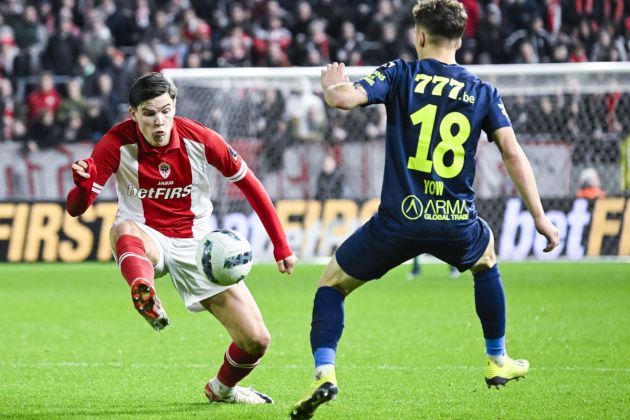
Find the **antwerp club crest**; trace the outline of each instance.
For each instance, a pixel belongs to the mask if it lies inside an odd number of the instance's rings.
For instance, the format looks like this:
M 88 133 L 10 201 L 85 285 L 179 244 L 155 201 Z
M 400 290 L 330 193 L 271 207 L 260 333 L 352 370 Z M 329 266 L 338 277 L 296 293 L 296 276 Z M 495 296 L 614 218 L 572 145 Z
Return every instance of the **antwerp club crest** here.
M 169 176 L 171 171 L 170 164 L 169 164 L 165 162 L 161 162 L 158 167 L 159 169 L 160 174 L 165 180 Z

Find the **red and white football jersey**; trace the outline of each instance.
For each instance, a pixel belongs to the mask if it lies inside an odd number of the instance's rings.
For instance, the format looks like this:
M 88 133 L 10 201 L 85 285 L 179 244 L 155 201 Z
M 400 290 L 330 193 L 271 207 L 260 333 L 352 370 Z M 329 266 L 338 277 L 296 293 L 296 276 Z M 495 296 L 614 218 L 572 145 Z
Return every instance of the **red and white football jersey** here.
M 129 220 L 146 224 L 167 236 L 180 238 L 201 237 L 210 229 L 210 215 L 212 211 L 209 180 L 206 174 L 207 165 L 215 166 L 231 183 L 242 180 L 248 173 L 247 165 L 219 134 L 195 121 L 175 116 L 169 145 L 159 148 L 151 147 L 143 138 L 136 124 L 131 120 L 127 120 L 111 128 L 97 144 L 92 154 L 97 171 L 91 192 L 98 194 L 113 173 L 116 178 L 116 187 L 118 199 L 118 209 L 117 220 Z

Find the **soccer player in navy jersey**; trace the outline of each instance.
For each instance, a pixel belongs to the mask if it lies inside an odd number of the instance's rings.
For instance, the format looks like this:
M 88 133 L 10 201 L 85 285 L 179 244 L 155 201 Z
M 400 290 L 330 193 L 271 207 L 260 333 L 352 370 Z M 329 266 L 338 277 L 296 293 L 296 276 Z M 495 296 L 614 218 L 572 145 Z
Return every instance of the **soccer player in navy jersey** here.
M 418 0 L 412 10 L 415 22 L 417 61 L 409 62 L 398 60 L 387 63 L 356 83 L 351 83 L 344 72 L 344 64 L 332 63 L 322 71 L 321 82 L 326 101 L 330 106 L 345 109 L 384 102 L 387 113 L 385 169 L 380 206 L 376 215 L 349 237 L 337 250 L 321 277 L 314 301 L 311 329 L 311 345 L 315 363 L 315 379 L 307 393 L 292 409 L 291 418 L 311 418 L 319 405 L 335 398 L 338 391 L 335 373 L 335 353 L 344 325 L 344 300 L 352 291 L 372 280 L 380 278 L 391 269 L 421 253 L 429 253 L 463 271 L 472 270 L 476 311 L 481 322 L 487 355 L 485 378 L 486 384 L 498 386 L 525 375 L 529 366 L 527 360 L 513 360 L 506 354 L 505 343 L 506 308 L 504 292 L 495 256 L 492 232 L 484 220 L 477 216 L 473 186 L 477 143 L 482 129 L 499 148 L 510 176 L 533 217 L 537 231 L 547 239 L 546 252 L 550 251 L 559 244 L 559 232 L 545 216 L 531 167 L 517 141 L 498 91 L 456 63 L 455 54 L 461 43 L 467 17 L 463 6 L 456 0 Z
M 269 345 L 270 337 L 257 304 L 243 281 L 231 286 L 220 286 L 210 282 L 196 267 L 197 242 L 211 230 L 210 182 L 206 171 L 211 165 L 241 190 L 261 220 L 273 244 L 278 270 L 283 273 L 291 273 L 296 262 L 270 198 L 263 186 L 241 157 L 231 148 L 219 134 L 195 121 L 175 115 L 177 88 L 159 73 L 148 73 L 137 79 L 129 90 L 130 118 L 111 128 L 96 145 L 90 158 L 79 160 L 71 165 L 76 186 L 68 194 L 66 208 L 70 215 L 79 216 L 87 210 L 111 176 L 115 176 L 118 201 L 116 220 L 110 231 L 110 239 L 122 276 L 129 285 L 133 304 L 141 316 L 158 332 L 169 325 L 169 320 L 157 294 L 154 279 L 169 274 L 188 311 L 194 312 L 208 311 L 223 324 L 232 339 L 218 373 L 205 386 L 206 397 L 212 402 L 255 404 L 273 403 L 271 398 L 255 390 L 236 385 L 257 366 Z

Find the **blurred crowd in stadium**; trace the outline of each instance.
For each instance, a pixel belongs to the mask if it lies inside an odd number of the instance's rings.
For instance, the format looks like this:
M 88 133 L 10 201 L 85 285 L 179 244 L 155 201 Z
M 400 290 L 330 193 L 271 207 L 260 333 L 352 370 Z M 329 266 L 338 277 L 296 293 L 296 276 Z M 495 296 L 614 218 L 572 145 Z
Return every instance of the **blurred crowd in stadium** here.
M 0 139 L 24 142 L 26 150 L 51 147 L 80 140 L 96 141 L 115 122 L 125 117 L 127 91 L 133 79 L 144 72 L 176 67 L 320 66 L 332 61 L 342 61 L 350 65 L 376 66 L 393 58 L 414 59 L 413 24 L 407 3 L 401 0 L 298 0 L 2 0 L 0 9 Z M 627 61 L 630 50 L 630 0 L 463 0 L 469 16 L 464 42 L 459 54 L 461 64 Z M 323 115 L 324 107 L 307 108 L 298 125 L 293 125 L 282 92 L 270 91 L 261 101 L 266 118 L 275 120 L 275 142 L 287 141 L 286 129 L 296 141 L 325 140 L 329 142 L 383 138 L 384 116 L 382 112 Z M 585 127 L 589 119 L 579 117 L 581 108 L 591 106 L 590 99 L 541 97 L 538 104 L 522 104 L 514 100 L 510 108 L 517 130 L 559 126 L 543 124 L 545 118 L 563 118 L 565 130 L 590 133 L 622 130 L 618 117 L 602 114 L 600 127 Z M 606 103 L 595 113 L 617 108 L 626 98 L 595 98 Z M 364 131 L 348 130 L 348 118 L 362 121 L 350 121 L 353 127 L 365 127 Z

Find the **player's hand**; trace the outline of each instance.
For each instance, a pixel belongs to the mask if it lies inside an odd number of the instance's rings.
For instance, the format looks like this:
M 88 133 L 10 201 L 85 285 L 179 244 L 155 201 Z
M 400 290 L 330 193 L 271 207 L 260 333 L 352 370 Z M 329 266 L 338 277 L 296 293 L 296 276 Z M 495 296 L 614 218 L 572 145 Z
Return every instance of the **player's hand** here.
M 87 159 L 75 161 L 72 165 L 72 172 L 74 184 L 78 186 L 86 188 L 90 188 L 96 177 L 97 173 L 96 166 L 92 157 Z
M 325 92 L 328 87 L 336 84 L 350 81 L 348 77 L 345 73 L 345 63 L 340 63 L 335 62 L 327 65 L 326 68 L 321 71 L 321 84 L 322 88 Z
M 559 231 L 549 220 L 546 216 L 541 216 L 543 217 L 535 218 L 534 220 L 537 231 L 547 239 L 547 245 L 543 251 L 546 252 L 550 252 L 559 245 Z
M 293 270 L 293 269 L 297 262 L 297 257 L 293 254 L 281 260 L 277 261 L 278 270 L 282 273 L 292 274 Z
M 78 160 L 72 164 L 72 170 L 79 176 L 83 178 L 88 179 L 90 178 L 90 175 L 88 171 L 88 163 L 84 160 Z

